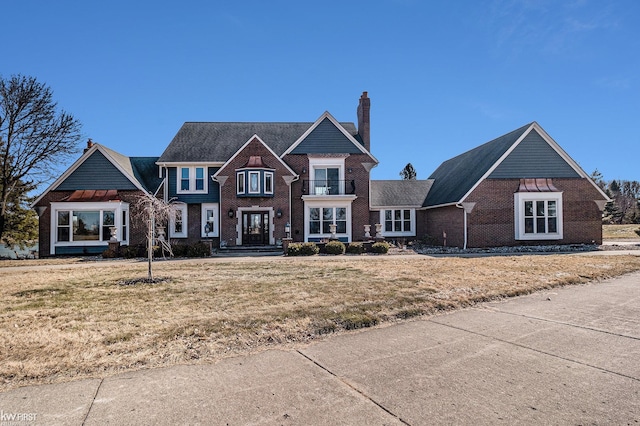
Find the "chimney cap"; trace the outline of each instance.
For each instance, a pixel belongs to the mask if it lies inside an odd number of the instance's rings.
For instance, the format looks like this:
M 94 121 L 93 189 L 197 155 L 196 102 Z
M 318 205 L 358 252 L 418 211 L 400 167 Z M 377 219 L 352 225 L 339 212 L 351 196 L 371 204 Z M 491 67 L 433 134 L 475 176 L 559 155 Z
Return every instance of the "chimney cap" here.
M 363 91 L 361 98 L 366 98 L 368 97 L 368 93 L 367 91 Z

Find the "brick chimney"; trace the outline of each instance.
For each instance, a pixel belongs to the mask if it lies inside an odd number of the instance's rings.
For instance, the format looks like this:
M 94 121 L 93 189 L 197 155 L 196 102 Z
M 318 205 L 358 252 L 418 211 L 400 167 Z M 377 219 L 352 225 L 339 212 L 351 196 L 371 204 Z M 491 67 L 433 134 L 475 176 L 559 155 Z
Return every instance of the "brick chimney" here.
M 90 149 L 93 147 L 93 142 L 91 138 L 90 137 L 87 141 L 87 145 L 83 152 L 85 153 Z
M 357 109 L 358 129 L 358 133 L 360 136 L 363 143 L 364 148 L 368 151 L 370 151 L 370 100 L 368 97 L 368 92 L 364 91 L 360 97 L 359 104 Z

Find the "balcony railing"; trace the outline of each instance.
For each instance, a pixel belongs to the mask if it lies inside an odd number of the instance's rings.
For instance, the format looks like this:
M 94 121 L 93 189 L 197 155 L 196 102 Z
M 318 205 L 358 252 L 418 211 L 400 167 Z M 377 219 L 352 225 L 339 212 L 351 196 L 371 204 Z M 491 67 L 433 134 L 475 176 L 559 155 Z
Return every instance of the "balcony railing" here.
M 332 195 L 350 195 L 355 194 L 355 180 L 304 180 L 302 191 L 303 195 L 321 196 Z

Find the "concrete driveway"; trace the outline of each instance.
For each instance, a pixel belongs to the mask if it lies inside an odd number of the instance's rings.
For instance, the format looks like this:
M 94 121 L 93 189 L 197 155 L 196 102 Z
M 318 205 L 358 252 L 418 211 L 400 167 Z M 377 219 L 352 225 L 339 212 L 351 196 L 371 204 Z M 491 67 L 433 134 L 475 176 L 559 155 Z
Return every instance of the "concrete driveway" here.
M 180 366 L 127 373 L 103 379 L 89 379 L 63 384 L 26 387 L 0 394 L 0 423 L 25 424 L 111 425 L 138 424 L 161 425 L 188 424 L 219 425 L 270 424 L 422 425 L 427 424 L 640 424 L 640 272 L 601 283 L 574 286 L 484 305 L 475 308 L 406 323 L 342 335 L 295 350 L 270 350 L 252 356 L 227 359 L 213 365 Z

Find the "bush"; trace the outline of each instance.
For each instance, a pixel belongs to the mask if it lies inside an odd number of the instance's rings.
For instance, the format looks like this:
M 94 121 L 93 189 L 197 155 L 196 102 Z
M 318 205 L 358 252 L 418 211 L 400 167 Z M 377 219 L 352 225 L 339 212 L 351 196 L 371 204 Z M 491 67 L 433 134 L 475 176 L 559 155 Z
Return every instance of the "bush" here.
M 188 250 L 189 246 L 185 244 L 173 244 L 172 246 L 172 250 L 174 257 L 186 257 L 187 255 Z
M 319 253 L 319 248 L 315 243 L 311 242 L 305 243 L 292 243 L 288 245 L 287 252 L 287 256 L 309 256 L 314 255 Z
M 342 242 L 338 241 L 329 241 L 325 246 L 325 251 L 327 254 L 334 255 L 341 255 L 345 253 L 345 246 Z
M 378 242 L 374 243 L 371 247 L 371 252 L 374 253 L 380 254 L 384 254 L 388 253 L 390 247 L 389 243 L 382 241 L 384 242 Z
M 138 246 L 124 246 L 119 249 L 123 258 L 129 259 L 133 258 L 140 257 L 139 251 L 140 253 L 140 251 Z
M 208 244 L 201 242 L 199 242 L 189 246 L 188 245 L 187 254 L 188 257 L 206 257 L 210 256 L 210 249 Z
M 114 250 L 110 249 L 107 249 L 102 252 L 102 257 L 106 259 L 109 259 L 118 257 L 118 253 Z
M 364 251 L 364 245 L 360 242 L 351 242 L 353 243 L 349 243 L 348 247 L 346 248 L 346 252 L 352 254 L 362 254 Z

